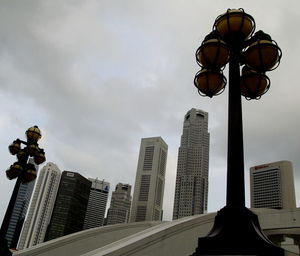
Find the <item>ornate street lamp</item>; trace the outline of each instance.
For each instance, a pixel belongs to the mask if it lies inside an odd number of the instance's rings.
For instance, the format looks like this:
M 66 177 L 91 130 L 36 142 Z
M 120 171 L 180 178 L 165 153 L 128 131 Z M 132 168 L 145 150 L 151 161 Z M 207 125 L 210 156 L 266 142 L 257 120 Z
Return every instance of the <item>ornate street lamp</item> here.
M 227 184 L 226 206 L 217 213 L 213 228 L 206 237 L 199 238 L 198 246 L 192 256 L 209 255 L 240 255 L 279 256 L 284 255 L 284 250 L 276 246 L 262 233 L 257 216 L 245 207 L 244 165 L 241 96 L 249 100 L 258 99 L 270 89 L 270 80 L 264 73 L 273 70 L 279 65 L 281 57 L 281 50 L 270 36 L 261 31 L 255 32 L 255 20 L 242 9 L 228 9 L 226 13 L 219 16 L 215 21 L 212 32 L 206 37 L 196 52 L 196 60 L 202 69 L 195 75 L 194 83 L 200 95 L 211 97 L 219 94 L 225 89 L 226 79 L 221 72 L 229 61 L 229 83 L 228 126 Z M 241 76 L 239 67 L 243 67 Z
M 34 162 L 38 165 L 44 162 L 45 162 L 46 158 L 45 157 L 44 149 L 39 148 L 39 152 L 38 150 L 37 154 L 34 155 Z
M 41 137 L 41 132 L 37 125 L 29 128 L 26 132 L 27 141 L 25 141 L 18 139 L 13 142 L 9 147 L 9 151 L 12 155 L 16 155 L 18 161 L 13 164 L 10 167 L 6 172 L 7 178 L 11 180 L 17 178 L 11 198 L 3 220 L 0 232 L 0 256 L 8 256 L 12 255 L 8 248 L 6 239 L 5 237 L 8 230 L 9 223 L 10 221 L 21 183 L 27 183 L 32 181 L 36 178 L 37 174 L 36 168 L 34 164 L 28 162 L 30 156 L 33 157 L 35 164 L 38 165 L 42 163 L 46 160 L 44 150 L 39 147 L 37 142 Z M 22 150 L 21 144 L 26 145 Z
M 41 137 L 41 132 L 39 128 L 37 127 L 39 126 L 32 126 L 34 127 L 30 127 L 26 132 L 27 140 L 31 140 L 35 142 L 37 142 Z
M 252 99 L 258 99 L 264 94 L 267 92 L 270 86 L 270 79 L 263 73 L 261 73 L 249 68 L 248 66 L 244 66 L 242 70 L 242 75 L 240 79 L 241 93 L 245 98 L 249 100 Z
M 21 149 L 21 143 L 19 139 L 15 140 L 10 146 L 9 144 L 9 150 L 12 155 L 16 155 Z
M 220 94 L 224 91 L 225 87 L 227 81 L 221 70 L 211 70 L 203 68 L 196 74 L 194 82 L 198 90 L 198 93 L 202 96 L 207 96 L 212 97 Z

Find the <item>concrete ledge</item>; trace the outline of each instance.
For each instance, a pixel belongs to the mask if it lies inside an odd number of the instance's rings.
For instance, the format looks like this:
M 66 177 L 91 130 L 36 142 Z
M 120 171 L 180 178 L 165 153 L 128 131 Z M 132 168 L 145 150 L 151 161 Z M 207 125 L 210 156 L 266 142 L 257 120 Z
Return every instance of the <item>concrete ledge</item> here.
M 153 227 L 130 236 L 98 249 L 85 254 L 82 256 L 104 256 L 102 255 L 113 256 L 119 255 L 125 256 L 132 255 L 136 256 L 145 255 L 188 255 L 193 252 L 197 245 L 198 237 L 206 235 L 210 230 L 213 224 L 215 213 L 193 216 L 166 223 Z
M 38 256 L 69 255 L 76 256 L 106 245 L 115 241 L 121 239 L 130 235 L 160 224 L 163 222 L 136 222 L 138 223 L 120 224 L 113 225 L 90 229 L 75 233 L 59 238 L 39 244 L 30 248 L 25 249 L 14 253 L 14 255 L 31 256 L 40 255 Z
M 78 256 L 139 256 L 143 255 L 152 256 L 179 256 L 192 254 L 197 246 L 198 238 L 204 236 L 210 231 L 214 221 L 215 213 L 193 216 L 169 222 L 143 222 L 115 225 L 92 229 L 80 232 L 44 243 L 16 253 L 13 255 L 24 256 L 63 256 L 67 255 Z M 300 241 L 300 208 L 298 209 L 286 209 L 282 210 L 262 209 L 251 209 L 258 215 L 261 226 L 265 233 L 276 238 L 280 241 L 282 237 L 287 236 Z M 298 255 L 293 252 L 289 253 L 285 255 Z

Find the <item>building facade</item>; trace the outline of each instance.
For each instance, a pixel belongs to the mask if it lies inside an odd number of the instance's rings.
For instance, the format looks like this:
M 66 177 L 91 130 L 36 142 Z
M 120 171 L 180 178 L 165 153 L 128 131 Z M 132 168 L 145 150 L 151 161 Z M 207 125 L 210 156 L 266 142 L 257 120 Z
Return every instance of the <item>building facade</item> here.
M 104 221 L 104 216 L 106 211 L 107 201 L 109 193 L 110 185 L 109 183 L 104 181 L 104 180 L 93 179 L 89 178 L 89 179 L 92 183 L 88 202 L 87 209 L 84 222 L 84 229 L 87 229 L 102 226 Z
M 35 183 L 35 180 L 32 181 L 27 183 L 21 183 L 17 196 L 16 201 L 14 206 L 9 224 L 6 235 L 5 236 L 7 240 L 8 247 L 11 248 L 16 248 L 19 240 L 20 235 L 25 219 L 25 218 L 31 197 Z M 33 158 L 30 158 L 28 162 L 35 165 L 36 170 L 38 171 L 38 165 L 35 164 Z
M 48 225 L 50 221 L 56 197 L 61 175 L 61 172 L 57 166 L 53 163 L 49 162 L 42 168 L 39 174 L 29 209 L 20 237 L 18 247 L 19 250 L 30 247 L 43 242 L 44 240 Z
M 127 184 L 118 183 L 115 190 L 112 194 L 112 196 L 109 211 L 108 209 L 107 220 L 107 225 L 109 225 L 121 223 L 125 223 L 129 222 L 130 210 L 132 197 L 131 196 L 131 185 Z
M 205 213 L 207 210 L 208 188 L 209 151 L 208 115 L 208 113 L 194 108 L 188 111 L 184 118 L 183 131 L 181 138 L 181 143 L 179 148 L 175 192 L 173 216 L 173 219 L 178 219 L 182 217 Z
M 45 238 L 45 241 L 47 241 L 63 236 L 76 232 L 83 230 L 83 226 L 90 192 L 91 185 L 91 181 L 90 181 L 79 174 L 79 173 L 67 171 L 63 171 L 61 178 L 55 203 L 51 219 L 47 231 Z
M 296 208 L 295 189 L 294 184 L 293 169 L 291 161 L 279 161 L 255 166 L 250 168 L 250 186 L 251 208 L 270 208 L 279 209 L 292 208 Z
M 132 205 L 131 212 L 130 222 L 147 221 L 162 220 L 162 209 L 165 179 L 168 146 L 161 137 L 153 137 L 151 138 L 143 138 L 141 141 L 140 150 L 137 169 L 135 183 Z

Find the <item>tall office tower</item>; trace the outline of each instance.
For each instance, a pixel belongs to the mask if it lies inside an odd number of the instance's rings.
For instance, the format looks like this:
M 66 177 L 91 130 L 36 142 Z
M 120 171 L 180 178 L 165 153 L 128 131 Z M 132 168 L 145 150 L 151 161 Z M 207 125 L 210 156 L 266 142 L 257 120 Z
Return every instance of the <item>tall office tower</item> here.
M 101 180 L 88 178 L 92 183 L 92 185 L 90 189 L 90 193 L 84 222 L 84 229 L 87 229 L 102 226 L 103 224 L 106 208 L 110 185 L 109 183 Z
M 251 207 L 256 208 L 273 208 L 277 209 L 288 208 L 296 208 L 295 190 L 294 186 L 293 169 L 291 161 L 279 161 L 275 162 L 252 167 L 250 169 L 250 185 L 251 203 Z
M 61 178 L 55 203 L 51 219 L 46 233 L 45 240 L 46 241 L 63 236 L 76 232 L 83 230 L 83 226 L 88 202 L 90 191 L 91 183 L 92 182 L 75 172 L 63 171 Z
M 187 112 L 184 118 L 183 131 L 181 138 L 181 143 L 179 148 L 178 157 L 177 172 L 174 203 L 173 219 L 178 219 L 182 217 L 201 214 L 207 211 L 208 185 L 209 152 L 208 114 L 208 113 L 194 108 Z
M 130 222 L 162 220 L 162 209 L 164 189 L 168 146 L 161 137 L 153 137 L 151 138 L 143 138 L 141 141 L 139 157 L 135 182 L 131 213 Z
M 19 250 L 30 247 L 43 242 L 44 240 L 48 224 L 49 224 L 59 185 L 61 174 L 61 172 L 57 166 L 53 163 L 49 162 L 42 168 L 39 174 L 31 202 L 29 209 L 20 237 L 18 247 Z
M 120 223 L 125 223 L 129 222 L 130 211 L 131 203 L 131 185 L 127 184 L 118 183 L 115 190 L 112 194 L 112 196 L 109 211 L 108 209 L 107 220 L 107 225 L 115 224 Z
M 31 197 L 35 182 L 35 180 L 32 181 L 27 183 L 21 183 L 17 196 L 15 204 L 12 213 L 7 232 L 5 236 L 7 240 L 8 247 L 11 248 L 16 248 L 18 243 L 19 238 L 23 225 Z M 37 171 L 38 167 L 34 162 L 33 158 L 30 158 L 28 162 L 34 164 L 36 168 Z

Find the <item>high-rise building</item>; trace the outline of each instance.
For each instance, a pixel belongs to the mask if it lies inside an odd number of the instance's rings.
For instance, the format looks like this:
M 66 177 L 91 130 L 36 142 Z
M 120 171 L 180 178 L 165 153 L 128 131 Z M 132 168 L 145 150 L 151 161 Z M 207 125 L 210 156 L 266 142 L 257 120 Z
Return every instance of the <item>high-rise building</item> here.
M 181 138 L 181 143 L 179 148 L 178 157 L 177 172 L 174 203 L 173 219 L 178 219 L 182 217 L 205 213 L 207 210 L 208 188 L 209 149 L 208 117 L 208 112 L 206 112 L 194 108 L 187 112 L 184 118 L 183 131 Z
M 250 168 L 250 183 L 251 205 L 252 208 L 273 208 L 277 209 L 288 208 L 296 208 L 295 189 L 294 184 L 293 169 L 291 161 L 279 161 L 255 166 Z
M 15 204 L 13 209 L 11 218 L 9 222 L 9 224 L 6 235 L 5 236 L 7 240 L 8 247 L 11 248 L 16 248 L 18 243 L 19 238 L 23 225 L 29 204 L 34 186 L 35 184 L 35 180 L 32 181 L 27 183 L 21 183 L 17 196 Z M 38 167 L 34 162 L 33 158 L 30 158 L 28 162 L 35 165 L 36 170 L 38 171 Z
M 87 229 L 102 226 L 103 224 L 106 208 L 110 185 L 109 183 L 104 181 L 104 180 L 93 179 L 89 178 L 89 179 L 92 183 L 92 185 L 90 189 L 90 193 L 84 222 L 84 229 Z
M 130 222 L 147 221 L 162 220 L 162 209 L 164 189 L 168 146 L 161 137 L 153 137 L 151 138 L 143 138 L 141 141 L 140 150 L 137 169 L 135 183 L 132 205 L 131 212 Z
M 107 225 L 115 224 L 120 223 L 125 223 L 129 222 L 130 211 L 131 203 L 131 185 L 127 184 L 118 183 L 115 190 L 112 194 L 112 196 L 109 211 L 108 209 L 107 220 Z
M 83 226 L 88 202 L 90 191 L 91 183 L 92 182 L 80 175 L 79 173 L 67 171 L 63 171 L 61 178 L 55 203 L 51 219 L 46 233 L 45 240 L 46 241 L 50 240 L 83 230 Z
M 61 172 L 57 166 L 53 163 L 49 162 L 42 168 L 39 174 L 27 216 L 23 226 L 18 245 L 19 250 L 30 247 L 43 242 L 44 240 L 48 225 L 50 221 L 52 213 L 61 176 Z

